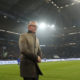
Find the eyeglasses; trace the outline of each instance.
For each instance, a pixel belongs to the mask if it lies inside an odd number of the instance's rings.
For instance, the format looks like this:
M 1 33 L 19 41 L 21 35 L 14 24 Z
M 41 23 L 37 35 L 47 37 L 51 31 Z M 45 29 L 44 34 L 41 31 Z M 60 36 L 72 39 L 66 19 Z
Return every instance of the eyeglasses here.
M 35 25 L 30 25 L 28 26 L 37 27 L 36 25 Z

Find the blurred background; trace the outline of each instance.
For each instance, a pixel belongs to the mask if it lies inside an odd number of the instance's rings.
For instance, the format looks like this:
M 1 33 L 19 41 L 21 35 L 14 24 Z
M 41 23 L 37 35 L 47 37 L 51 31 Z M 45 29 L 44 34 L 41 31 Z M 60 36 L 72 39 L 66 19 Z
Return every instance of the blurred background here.
M 18 45 L 19 35 L 22 33 L 27 32 L 27 26 L 28 22 L 34 20 L 38 22 L 38 24 L 37 37 L 38 37 L 40 41 L 40 45 L 43 53 L 43 58 L 51 59 L 60 58 L 80 58 L 80 0 L 0 0 L 0 60 L 15 60 L 18 58 L 20 54 Z

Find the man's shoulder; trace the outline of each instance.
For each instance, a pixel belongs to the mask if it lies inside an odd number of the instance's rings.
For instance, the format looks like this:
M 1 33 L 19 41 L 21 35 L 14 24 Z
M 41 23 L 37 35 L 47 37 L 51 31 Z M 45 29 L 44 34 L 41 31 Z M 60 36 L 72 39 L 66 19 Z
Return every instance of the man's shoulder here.
M 37 37 L 36 38 L 39 42 L 39 38 Z
M 36 37 L 36 40 L 39 44 L 39 38 Z
M 25 36 L 29 34 L 27 32 L 25 33 L 20 34 L 20 36 Z

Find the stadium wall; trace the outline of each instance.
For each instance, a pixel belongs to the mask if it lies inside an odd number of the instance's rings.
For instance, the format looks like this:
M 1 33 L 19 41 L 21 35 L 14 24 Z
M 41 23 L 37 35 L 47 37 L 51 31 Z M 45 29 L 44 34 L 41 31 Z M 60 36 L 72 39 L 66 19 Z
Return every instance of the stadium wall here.
M 66 59 L 42 59 L 42 62 L 46 62 L 59 61 L 69 61 L 76 60 L 80 60 L 80 58 L 68 58 Z M 8 61 L 1 60 L 0 63 L 0 65 L 11 64 L 18 64 L 18 62 L 19 61 L 15 60 L 10 61 L 12 60 Z

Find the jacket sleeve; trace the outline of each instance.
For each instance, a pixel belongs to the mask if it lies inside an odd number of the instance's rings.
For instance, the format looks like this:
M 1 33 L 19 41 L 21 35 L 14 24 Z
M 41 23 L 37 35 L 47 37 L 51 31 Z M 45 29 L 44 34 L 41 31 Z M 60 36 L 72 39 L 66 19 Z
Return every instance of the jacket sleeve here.
M 42 52 L 40 47 L 40 43 L 38 47 L 38 51 L 37 55 L 41 57 L 42 59 Z
M 19 45 L 20 51 L 22 54 L 26 56 L 26 58 L 28 58 L 29 59 L 37 62 L 37 57 L 38 59 L 37 55 L 33 54 L 33 53 L 28 47 L 28 45 L 26 39 L 24 35 L 20 35 L 19 41 Z

